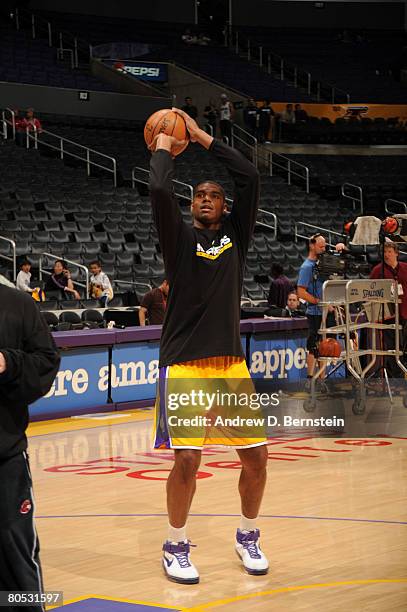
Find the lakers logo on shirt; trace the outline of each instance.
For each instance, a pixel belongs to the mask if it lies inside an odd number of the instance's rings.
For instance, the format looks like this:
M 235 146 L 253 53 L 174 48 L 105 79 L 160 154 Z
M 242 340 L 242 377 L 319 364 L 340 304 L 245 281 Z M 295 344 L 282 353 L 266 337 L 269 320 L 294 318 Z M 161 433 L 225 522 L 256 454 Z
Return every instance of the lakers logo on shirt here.
M 231 239 L 226 235 L 221 238 L 219 245 L 213 245 L 208 249 L 206 251 L 198 241 L 197 245 L 197 249 L 196 254 L 198 257 L 202 257 L 207 259 L 214 260 L 218 258 L 222 253 L 233 246 Z

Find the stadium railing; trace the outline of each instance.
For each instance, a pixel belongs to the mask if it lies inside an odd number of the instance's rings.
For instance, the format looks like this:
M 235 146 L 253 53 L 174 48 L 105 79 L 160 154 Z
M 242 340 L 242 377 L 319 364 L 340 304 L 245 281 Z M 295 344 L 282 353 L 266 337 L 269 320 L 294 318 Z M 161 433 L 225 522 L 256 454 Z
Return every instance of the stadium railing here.
M 310 193 L 310 174 L 309 167 L 285 156 L 271 151 L 267 151 L 267 158 L 268 156 L 267 164 L 270 176 L 273 176 L 274 169 L 279 169 L 286 173 L 288 186 L 291 185 L 293 181 L 293 177 L 297 177 L 304 181 L 306 193 Z
M 193 189 L 192 185 L 183 182 L 175 179 L 171 182 L 173 182 L 176 190 L 174 192 L 176 196 L 187 200 L 191 202 L 193 198 Z M 147 169 L 137 166 L 132 169 L 132 188 L 134 189 L 137 182 L 142 184 L 149 185 L 149 176 L 150 172 Z M 185 188 L 188 193 L 188 196 L 186 193 L 182 193 L 182 188 Z
M 16 245 L 15 241 L 9 238 L 0 235 L 0 241 L 2 241 L 6 242 L 11 245 L 12 252 L 12 256 L 11 257 L 7 255 L 3 254 L 0 254 L 0 258 L 10 262 L 11 260 L 13 267 L 13 279 L 14 283 L 16 281 L 17 273 L 17 262 L 16 249 Z
M 259 214 L 258 217 L 263 220 L 256 220 L 256 225 L 262 226 L 272 230 L 274 239 L 277 239 L 278 223 L 278 219 L 276 214 L 266 210 L 259 208 L 258 211 Z
M 249 155 L 253 164 L 258 168 L 258 141 L 256 137 L 255 137 L 246 130 L 242 128 L 237 124 L 233 124 L 232 129 L 232 137 L 231 146 L 235 148 L 239 148 L 244 144 L 245 154 L 249 151 Z
M 17 7 L 9 15 L 17 31 L 24 28 L 30 29 L 32 40 L 45 37 L 48 41 L 48 47 L 57 46 L 58 50 L 58 57 L 63 59 L 63 54 L 69 50 L 72 55 L 72 61 L 71 68 L 79 68 L 79 58 L 82 57 L 85 61 L 89 62 L 92 56 L 92 46 L 85 41 L 63 30 L 59 31 L 51 22 L 21 7 Z
M 391 215 L 392 214 L 398 213 L 407 214 L 407 205 L 405 202 L 397 200 L 392 198 L 389 198 L 385 200 L 385 212 Z M 395 206 L 403 209 L 401 210 L 390 210 L 390 207 L 393 207 L 393 205 L 397 205 Z
M 271 177 L 275 168 L 283 170 L 287 175 L 287 181 L 290 186 L 294 176 L 298 177 L 305 182 L 305 188 L 307 193 L 309 193 L 310 187 L 310 175 L 308 167 L 283 155 L 266 150 L 262 150 L 259 146 L 257 138 L 239 126 L 234 124 L 232 128 L 232 146 L 239 149 L 247 156 L 247 152 L 249 152 L 249 157 L 255 166 L 258 167 L 261 160 L 267 167 Z
M 353 210 L 358 206 L 360 210 L 360 214 L 363 215 L 364 208 L 363 197 L 363 192 L 361 186 L 349 183 L 344 183 L 341 187 L 341 195 L 345 198 L 351 200 Z M 353 193 L 349 193 L 350 190 Z
M 332 247 L 334 245 L 332 241 L 331 236 L 338 236 L 341 240 L 346 238 L 345 234 L 340 233 L 330 229 L 318 226 L 304 222 L 300 221 L 295 223 L 294 234 L 295 242 L 298 242 L 298 238 L 309 239 L 316 231 L 328 236 L 328 245 Z M 302 228 L 302 232 L 306 231 L 308 228 L 311 232 L 303 234 L 299 228 Z
M 115 158 L 90 148 L 54 133 L 44 129 L 39 132 L 34 126 L 32 130 L 26 129 L 26 148 L 29 149 L 31 141 L 35 149 L 38 149 L 38 143 L 44 146 L 59 152 L 60 159 L 63 160 L 65 155 L 72 157 L 85 163 L 87 168 L 87 175 L 90 176 L 91 171 L 91 167 L 97 167 L 110 173 L 113 177 L 113 183 L 116 188 L 117 184 L 117 163 Z M 15 121 L 15 114 L 13 110 L 8 107 L 2 110 L 2 119 L 3 125 L 10 126 L 12 130 L 12 137 L 15 141 L 16 132 Z M 101 158 L 110 160 L 112 164 L 111 168 L 90 158 L 92 157 Z M 5 139 L 7 135 L 7 129 L 5 128 Z M 84 151 L 83 156 L 77 153 Z
M 27 126 L 26 133 L 26 148 L 30 149 L 30 140 L 33 144 L 35 149 L 38 149 L 38 143 L 49 148 L 59 152 L 61 161 L 65 155 L 72 157 L 85 163 L 87 170 L 87 175 L 90 176 L 91 172 L 91 167 L 96 167 L 106 171 L 113 175 L 113 183 L 116 188 L 117 184 L 117 164 L 115 158 L 85 146 L 47 130 L 38 131 L 35 127 L 31 130 Z M 106 159 L 112 161 L 112 167 L 106 166 L 91 159 L 91 156 L 98 158 Z M 84 151 L 84 157 L 76 153 Z M 75 152 L 68 150 L 68 147 L 74 149 Z
M 285 80 L 291 83 L 296 87 L 304 88 L 309 96 L 315 96 L 317 101 L 326 100 L 334 104 L 341 102 L 350 103 L 351 99 L 349 92 L 343 90 L 332 84 L 323 82 L 313 78 L 311 73 L 286 60 L 278 54 L 255 43 L 248 37 L 246 37 L 237 31 L 234 31 L 234 37 L 231 33 L 226 41 L 226 45 L 238 55 L 246 56 L 247 60 L 255 62 L 269 74 L 276 73 L 279 77 L 281 81 Z
M 2 112 L 2 121 L 7 125 L 11 127 L 12 131 L 12 139 L 15 140 L 15 134 L 16 130 L 15 125 L 15 112 L 11 109 L 7 107 L 7 108 L 3 109 Z

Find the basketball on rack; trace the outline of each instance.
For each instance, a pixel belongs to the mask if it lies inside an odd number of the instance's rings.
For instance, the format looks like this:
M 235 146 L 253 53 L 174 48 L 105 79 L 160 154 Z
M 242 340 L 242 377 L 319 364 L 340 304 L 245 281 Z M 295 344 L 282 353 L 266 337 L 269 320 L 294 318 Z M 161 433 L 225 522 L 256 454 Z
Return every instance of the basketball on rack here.
M 342 351 L 342 347 L 339 341 L 334 338 L 327 338 L 320 341 L 318 348 L 318 353 L 320 357 L 327 357 L 336 358 L 340 357 Z

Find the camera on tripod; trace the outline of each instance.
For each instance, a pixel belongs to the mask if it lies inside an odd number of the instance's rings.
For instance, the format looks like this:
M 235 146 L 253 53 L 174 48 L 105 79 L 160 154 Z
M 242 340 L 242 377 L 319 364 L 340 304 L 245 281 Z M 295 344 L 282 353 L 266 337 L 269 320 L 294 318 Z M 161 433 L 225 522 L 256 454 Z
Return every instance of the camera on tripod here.
M 323 281 L 337 279 L 345 279 L 350 277 L 354 278 L 358 276 L 362 278 L 369 276 L 370 267 L 369 263 L 360 260 L 358 256 L 349 251 L 345 253 L 342 250 L 342 253 L 337 253 L 325 252 L 318 257 L 315 268 L 315 277 Z

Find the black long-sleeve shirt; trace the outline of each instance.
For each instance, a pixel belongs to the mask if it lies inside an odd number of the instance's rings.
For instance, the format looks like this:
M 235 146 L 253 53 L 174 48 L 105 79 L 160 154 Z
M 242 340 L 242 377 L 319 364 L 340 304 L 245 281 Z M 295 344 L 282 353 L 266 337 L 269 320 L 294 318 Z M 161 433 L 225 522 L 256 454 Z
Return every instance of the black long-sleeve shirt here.
M 30 296 L 19 291 L 0 285 L 0 352 L 4 355 L 6 363 L 6 371 L 0 375 L 0 460 L 13 456 L 26 449 L 27 443 L 25 432 L 28 424 L 28 406 L 48 392 L 59 368 L 60 358 L 52 337 L 35 303 Z
M 217 160 L 226 166 L 234 182 L 235 191 L 232 212 L 223 219 L 219 230 L 198 229 L 185 223 L 173 192 L 174 161 L 166 150 L 159 150 L 151 156 L 150 191 L 154 217 L 164 260 L 166 275 L 170 287 L 160 346 L 160 366 L 216 356 L 244 356 L 240 339 L 240 301 L 245 261 L 250 240 L 255 226 L 259 196 L 259 176 L 255 167 L 237 151 L 220 142 L 214 140 L 210 150 Z

